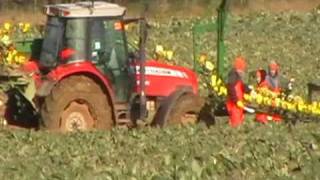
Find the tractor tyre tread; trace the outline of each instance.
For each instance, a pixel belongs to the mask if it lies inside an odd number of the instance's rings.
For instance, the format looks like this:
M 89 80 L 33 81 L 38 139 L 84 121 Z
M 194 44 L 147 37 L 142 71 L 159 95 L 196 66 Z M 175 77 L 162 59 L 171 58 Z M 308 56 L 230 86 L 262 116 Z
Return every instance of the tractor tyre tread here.
M 199 98 L 193 94 L 189 93 L 188 93 L 179 97 L 176 101 L 177 102 L 168 102 L 163 104 L 158 110 L 153 121 L 152 126 L 157 126 L 164 127 L 168 125 L 176 124 L 180 124 L 182 123 L 180 118 L 181 118 L 188 112 L 192 112 L 197 115 L 198 115 L 202 107 L 200 101 L 196 98 Z M 174 103 L 173 107 L 169 107 L 171 103 Z M 198 122 L 198 119 L 195 120 Z
M 192 112 L 196 114 L 199 114 L 201 107 L 198 103 L 197 99 L 195 98 L 197 97 L 192 94 L 186 94 L 182 96 L 177 100 L 177 103 L 174 109 L 169 113 L 168 122 L 170 124 L 175 124 L 182 123 L 180 122 L 183 115 L 188 112 Z
M 44 129 L 56 131 L 60 131 L 60 118 L 63 111 L 65 107 L 67 107 L 69 103 L 78 97 L 85 100 L 90 106 L 90 112 L 94 114 L 95 121 L 95 128 L 100 129 L 111 129 L 114 123 L 112 113 L 112 108 L 111 102 L 108 97 L 104 92 L 100 85 L 91 78 L 87 76 L 83 75 L 73 75 L 62 80 L 53 88 L 51 92 L 44 100 L 44 102 L 41 107 L 41 128 Z

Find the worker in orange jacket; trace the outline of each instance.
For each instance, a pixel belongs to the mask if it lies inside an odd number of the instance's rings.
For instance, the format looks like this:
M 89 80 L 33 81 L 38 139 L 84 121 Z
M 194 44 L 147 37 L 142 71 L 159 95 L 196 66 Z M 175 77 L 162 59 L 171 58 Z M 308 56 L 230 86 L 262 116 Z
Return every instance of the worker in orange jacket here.
M 255 113 L 254 109 L 245 106 L 243 102 L 244 98 L 244 94 L 250 92 L 250 89 L 245 84 L 243 81 L 243 77 L 246 69 L 246 63 L 244 58 L 240 57 L 236 58 L 233 65 L 233 69 L 229 72 L 228 77 L 228 81 L 227 85 L 228 95 L 226 105 L 228 111 L 229 117 L 229 123 L 231 127 L 237 127 L 241 125 L 243 123 L 244 119 L 244 111 L 250 112 L 251 113 Z
M 278 96 L 281 92 L 280 79 L 280 68 L 279 64 L 278 64 L 274 61 L 272 61 L 269 65 L 267 74 L 266 79 L 267 85 L 269 90 L 270 90 L 278 94 Z M 275 114 L 270 117 L 269 118 L 268 116 L 269 120 L 274 120 L 272 121 L 278 122 L 282 121 L 282 119 L 280 115 Z
M 260 69 L 256 71 L 257 89 L 264 88 L 268 88 L 269 85 L 268 84 L 267 79 L 266 81 L 267 73 L 264 69 Z
M 265 70 L 261 69 L 260 69 L 256 71 L 257 85 L 257 89 L 259 92 L 259 89 L 268 88 L 269 86 L 269 85 L 266 79 L 267 74 Z M 270 118 L 268 115 L 269 114 L 263 113 L 257 113 L 256 116 L 256 121 L 258 121 L 258 122 L 266 124 Z

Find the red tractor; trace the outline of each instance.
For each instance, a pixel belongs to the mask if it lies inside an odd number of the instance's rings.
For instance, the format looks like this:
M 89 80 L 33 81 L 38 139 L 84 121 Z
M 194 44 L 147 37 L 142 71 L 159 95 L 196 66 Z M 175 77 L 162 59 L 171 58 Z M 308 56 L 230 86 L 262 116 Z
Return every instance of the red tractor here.
M 51 130 L 66 131 L 96 129 L 109 129 L 118 124 L 134 126 L 140 120 L 152 125 L 161 127 L 170 124 L 178 124 L 193 123 L 197 121 L 197 114 L 201 108 L 201 103 L 199 99 L 197 76 L 193 71 L 183 67 L 169 65 L 153 60 L 145 61 L 145 53 L 144 49 L 146 37 L 146 22 L 144 18 L 132 19 L 124 19 L 126 8 L 115 4 L 103 2 L 77 2 L 79 3 L 49 5 L 44 8 L 48 17 L 44 39 L 40 41 L 42 46 L 37 58 L 31 59 L 24 67 L 25 71 L 33 74 L 36 90 L 34 98 L 30 98 L 40 115 L 40 127 Z M 141 26 L 140 47 L 136 52 L 128 52 L 128 46 L 125 29 L 125 25 L 132 22 L 139 22 Z

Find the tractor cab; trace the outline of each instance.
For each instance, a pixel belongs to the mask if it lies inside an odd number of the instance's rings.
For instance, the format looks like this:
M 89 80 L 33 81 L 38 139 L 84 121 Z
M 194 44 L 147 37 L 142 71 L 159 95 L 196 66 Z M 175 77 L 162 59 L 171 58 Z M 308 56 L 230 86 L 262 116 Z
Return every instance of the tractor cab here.
M 122 102 L 128 101 L 134 80 L 134 73 L 129 71 L 129 67 L 126 37 L 124 30 L 123 19 L 126 9 L 118 5 L 105 2 L 80 2 L 71 4 L 63 4 L 47 5 L 44 10 L 48 17 L 45 35 L 40 56 L 40 66 L 49 70 L 60 65 L 89 61 L 95 65 L 111 82 L 113 89 L 117 89 L 115 93 L 117 101 Z

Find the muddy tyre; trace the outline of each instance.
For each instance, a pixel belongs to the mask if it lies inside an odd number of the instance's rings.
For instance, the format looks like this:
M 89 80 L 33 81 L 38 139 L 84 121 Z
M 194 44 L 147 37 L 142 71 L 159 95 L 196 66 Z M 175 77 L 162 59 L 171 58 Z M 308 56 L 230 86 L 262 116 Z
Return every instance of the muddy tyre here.
M 4 118 L 6 114 L 8 99 L 9 99 L 7 94 L 5 92 L 1 91 L 0 92 L 0 114 L 1 118 Z
M 104 129 L 111 129 L 113 125 L 112 107 L 107 96 L 99 85 L 92 79 L 86 76 L 78 75 L 76 76 L 72 76 L 65 79 L 60 82 L 54 87 L 49 95 L 44 99 L 44 103 L 41 107 L 41 125 L 42 129 L 64 132 L 79 130 Z
M 181 96 L 177 98 L 178 97 L 168 97 L 165 101 L 160 107 L 156 113 L 152 126 L 156 126 L 163 127 L 173 125 L 183 125 L 194 124 L 198 123 L 198 116 L 202 106 L 199 97 L 196 96 L 190 93 Z

